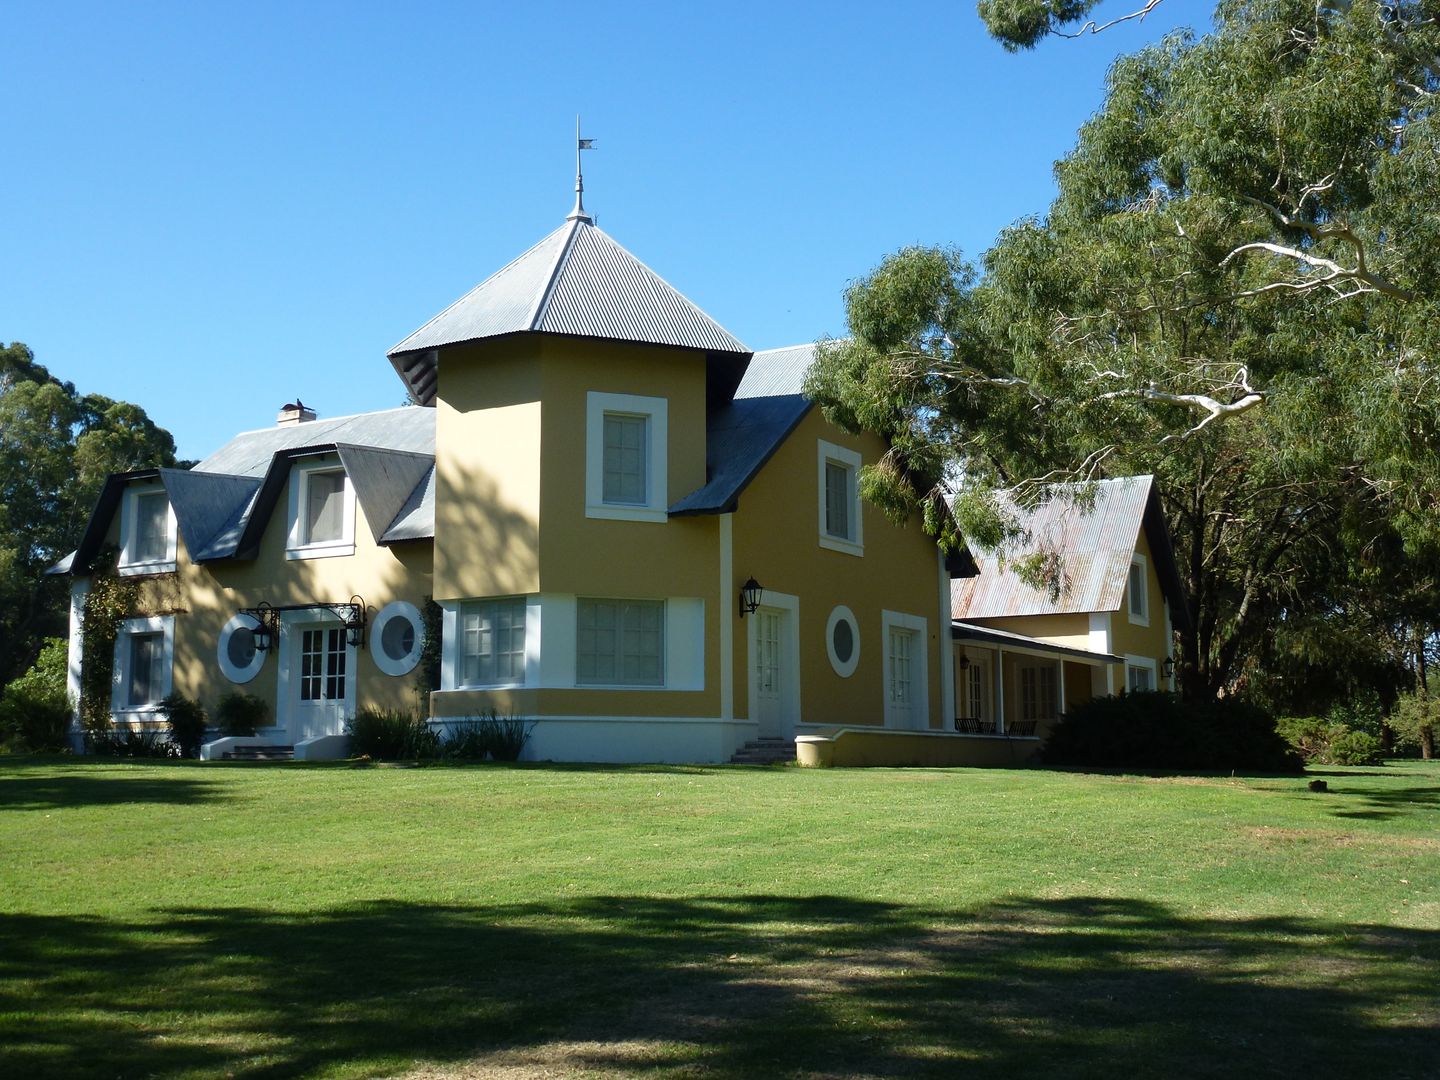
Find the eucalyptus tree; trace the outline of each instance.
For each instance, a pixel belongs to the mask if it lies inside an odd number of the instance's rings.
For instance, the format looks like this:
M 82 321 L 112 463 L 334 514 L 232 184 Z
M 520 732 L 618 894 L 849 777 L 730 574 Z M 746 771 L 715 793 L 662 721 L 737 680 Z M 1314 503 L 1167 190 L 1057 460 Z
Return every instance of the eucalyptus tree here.
M 1440 399 L 1435 382 L 1440 340 L 1440 137 L 1433 112 L 1440 46 L 1435 4 L 1319 6 L 1288 0 L 1221 5 L 1210 35 L 1177 34 L 1114 65 L 1104 106 L 1080 131 L 1077 146 L 1056 168 L 1059 193 L 1046 215 L 1006 229 L 977 271 L 952 250 L 908 249 L 888 258 L 846 294 L 851 338 L 825 348 L 809 386 L 833 419 L 886 433 L 895 451 L 865 477 L 866 493 L 896 514 L 920 504 L 942 534 L 941 496 L 953 488 L 956 518 L 966 535 L 992 545 L 1008 538 L 995 489 L 1041 498 L 1042 480 L 1081 480 L 1141 471 L 1156 473 L 1177 545 L 1195 629 L 1181 639 L 1182 679 L 1192 695 L 1234 690 L 1280 627 L 1329 613 L 1350 561 L 1388 536 L 1401 537 L 1409 559 L 1433 560 L 1440 534 Z M 1047 26 L 1083 18 L 1090 8 L 1040 5 Z M 1034 41 L 1002 26 L 1022 47 Z

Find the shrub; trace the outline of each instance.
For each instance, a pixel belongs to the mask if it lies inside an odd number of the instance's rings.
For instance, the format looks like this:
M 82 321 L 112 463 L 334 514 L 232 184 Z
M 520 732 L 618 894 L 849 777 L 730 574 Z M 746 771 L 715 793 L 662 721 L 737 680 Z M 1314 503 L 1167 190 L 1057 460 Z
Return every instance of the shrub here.
M 1342 731 L 1330 740 L 1326 754 L 1326 760 L 1329 764 L 1350 766 L 1379 765 L 1384 763 L 1383 745 L 1378 737 L 1363 731 Z
M 1390 724 L 1407 747 L 1418 748 L 1424 758 L 1431 759 L 1435 756 L 1436 729 L 1440 727 L 1440 697 L 1430 692 L 1428 688 L 1425 692 L 1408 692 L 1401 695 L 1389 719 Z
M 165 718 L 170 731 L 170 737 L 180 757 L 197 758 L 205 735 L 207 719 L 204 709 L 197 701 L 173 692 L 161 700 L 160 709 Z
M 517 761 L 533 727 L 520 718 L 512 716 L 500 717 L 491 709 L 479 716 L 458 721 L 451 726 L 442 748 L 444 757 L 461 760 L 484 760 L 488 758 L 498 761 Z
M 268 703 L 257 696 L 241 691 L 230 691 L 221 697 L 217 707 L 215 719 L 220 732 L 226 736 L 255 736 L 258 729 L 268 724 L 270 709 Z
M 1053 728 L 1043 750 L 1043 760 L 1048 764 L 1156 770 L 1299 772 L 1303 763 L 1276 731 L 1275 719 L 1262 708 L 1236 701 L 1188 702 L 1173 694 L 1150 691 L 1094 699 L 1071 710 Z
M 0 741 L 22 751 L 54 751 L 68 748 L 73 705 L 67 690 L 68 668 L 68 644 L 63 638 L 51 638 L 46 641 L 35 663 L 28 672 L 11 682 L 0 696 Z
M 112 727 L 105 730 L 89 730 L 86 735 L 87 750 L 93 755 L 108 757 L 157 758 L 171 758 L 180 756 L 178 747 L 164 732 L 157 730 L 144 730 L 127 727 L 119 728 Z
M 365 756 L 379 760 L 411 760 L 437 757 L 439 746 L 439 736 L 429 728 L 424 718 L 402 710 L 384 710 L 367 707 L 359 711 L 355 718 L 347 723 L 347 732 L 351 738 L 351 754 L 355 757 Z

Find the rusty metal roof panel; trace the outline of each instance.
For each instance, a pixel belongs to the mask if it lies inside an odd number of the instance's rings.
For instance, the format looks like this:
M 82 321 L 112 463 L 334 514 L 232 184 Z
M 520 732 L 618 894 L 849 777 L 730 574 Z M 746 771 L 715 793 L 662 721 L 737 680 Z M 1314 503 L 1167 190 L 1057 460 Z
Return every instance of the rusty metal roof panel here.
M 952 581 L 952 616 L 958 619 L 1119 610 L 1153 482 L 1149 475 L 1101 481 L 1095 485 L 1093 506 L 1068 496 L 1074 491 L 1058 485 L 1055 497 L 1028 513 L 1013 507 L 1026 530 L 1027 538 L 1002 552 L 970 547 L 980 569 L 978 576 Z M 1012 567 L 1015 560 L 1042 552 L 1058 561 L 1060 588 L 1057 595 L 1026 583 Z
M 548 333 L 671 346 L 719 353 L 748 354 L 750 350 L 677 290 L 601 230 L 581 218 L 567 222 L 389 350 L 389 357 L 416 400 L 427 403 L 434 395 L 438 348 L 521 332 Z

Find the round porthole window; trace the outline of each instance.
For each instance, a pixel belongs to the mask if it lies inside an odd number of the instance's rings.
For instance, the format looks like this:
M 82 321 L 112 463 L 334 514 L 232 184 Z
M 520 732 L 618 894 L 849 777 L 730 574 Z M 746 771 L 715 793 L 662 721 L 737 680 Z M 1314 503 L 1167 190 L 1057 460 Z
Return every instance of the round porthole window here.
M 414 605 L 404 601 L 392 601 L 381 609 L 374 621 L 371 637 L 373 659 L 383 673 L 394 676 L 406 675 L 413 670 L 419 661 L 424 642 L 424 630 L 420 610 Z
M 858 664 L 860 649 L 858 625 L 852 611 L 844 605 L 839 605 L 832 610 L 826 626 L 826 644 L 829 660 L 837 674 L 847 678 L 853 674 Z
M 237 613 L 228 620 L 220 634 L 217 653 L 219 665 L 224 675 L 233 683 L 247 683 L 255 677 L 263 665 L 265 653 L 256 648 L 254 631 L 259 626 L 255 619 L 248 615 Z

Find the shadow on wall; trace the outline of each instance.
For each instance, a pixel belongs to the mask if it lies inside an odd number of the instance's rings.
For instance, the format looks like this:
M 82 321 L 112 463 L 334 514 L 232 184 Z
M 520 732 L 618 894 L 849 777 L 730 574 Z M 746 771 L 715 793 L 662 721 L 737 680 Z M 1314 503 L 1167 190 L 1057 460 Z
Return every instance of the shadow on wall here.
M 417 1061 L 466 1062 L 516 1075 L 649 1074 L 745 1077 L 798 1073 L 881 1076 L 1148 1075 L 1372 1076 L 1379 1061 L 1390 1076 L 1435 1075 L 1440 932 L 1331 924 L 1296 918 L 1199 919 L 1132 898 L 1022 899 L 968 913 L 826 896 L 795 898 L 754 895 L 692 900 L 623 896 L 509 906 L 444 906 L 375 902 L 298 915 L 255 909 L 175 909 L 143 922 L 79 916 L 8 915 L 0 928 L 0 1074 L 13 1076 L 266 1075 L 404 1071 Z

